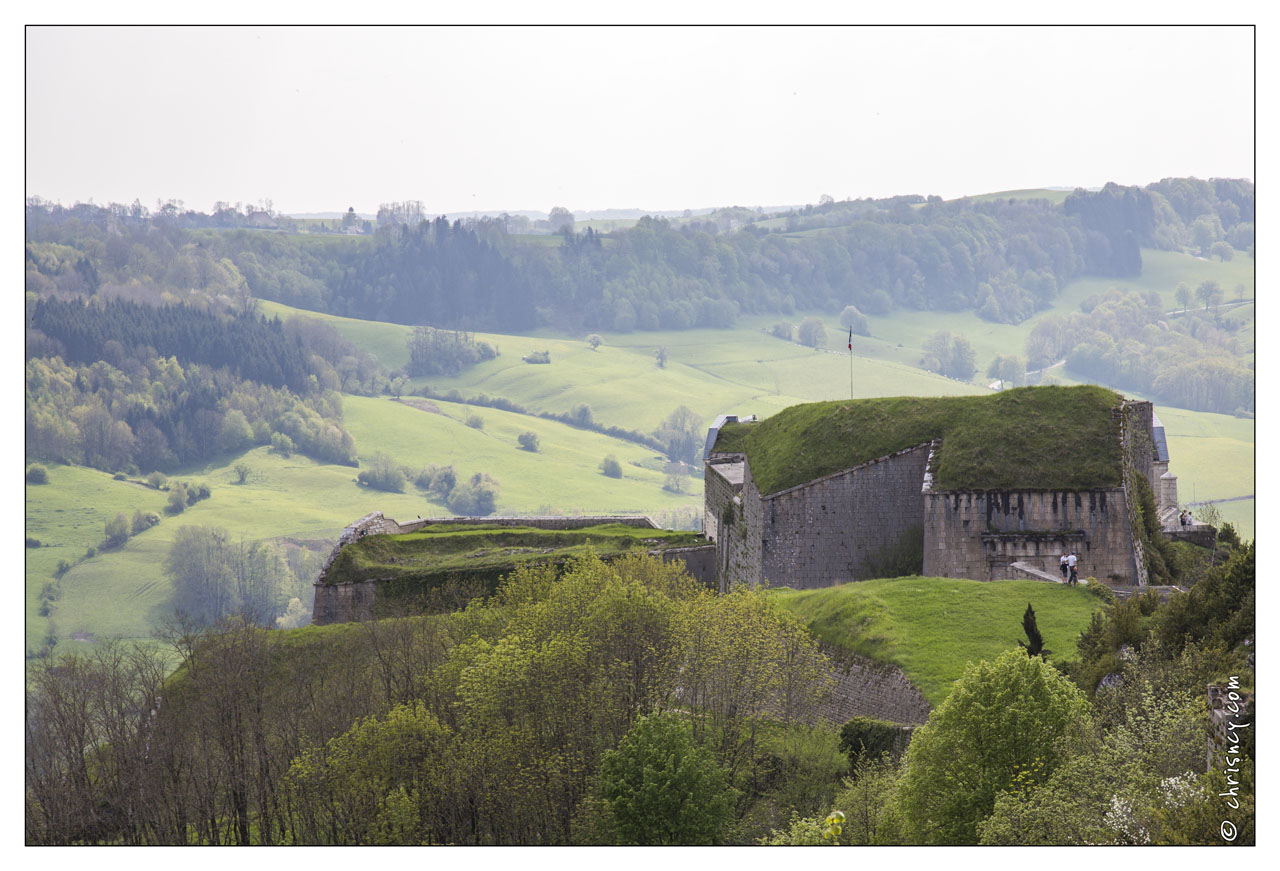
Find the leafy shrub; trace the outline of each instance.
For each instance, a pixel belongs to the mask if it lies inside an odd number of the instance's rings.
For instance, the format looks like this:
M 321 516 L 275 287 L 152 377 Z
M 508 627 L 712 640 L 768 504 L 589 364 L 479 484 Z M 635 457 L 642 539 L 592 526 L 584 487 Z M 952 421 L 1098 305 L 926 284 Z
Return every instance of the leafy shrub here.
M 498 493 L 498 482 L 486 474 L 477 473 L 468 481 L 454 485 L 446 500 L 446 504 L 453 513 L 460 516 L 485 516 L 493 513 L 496 508 L 496 501 Z
M 457 472 L 451 464 L 434 470 L 430 482 L 430 490 L 440 497 L 447 497 L 453 490 L 457 482 Z
M 361 471 L 356 478 L 359 484 L 383 491 L 400 493 L 404 491 L 405 483 L 405 475 L 389 456 L 379 451 L 374 457 L 369 468 Z
M 70 562 L 64 559 L 60 559 L 54 572 L 54 576 L 57 578 L 61 578 L 72 566 Z
M 851 768 L 857 766 L 864 760 L 876 760 L 886 753 L 895 756 L 900 755 L 905 748 L 909 738 L 909 732 L 897 724 L 869 717 L 860 716 L 849 719 L 840 730 L 840 749 L 848 755 Z
M 106 522 L 104 530 L 105 534 L 105 547 L 117 547 L 124 544 L 128 540 L 130 527 L 128 519 L 124 513 L 117 513 L 114 518 Z
M 798 339 L 801 344 L 816 348 L 820 348 L 826 346 L 826 333 L 825 328 L 820 319 L 815 317 L 808 317 L 803 320 L 798 329 Z
M 851 329 L 856 335 L 866 336 L 870 335 L 867 317 L 859 311 L 856 306 L 848 305 L 842 311 L 840 317 L 840 325 L 847 329 Z
M 601 761 L 597 792 L 607 805 L 624 843 L 642 845 L 712 844 L 724 842 L 737 794 L 712 754 L 694 741 L 690 727 L 675 714 L 650 715 L 639 719 L 615 749 L 605 753 Z
M 550 364 L 550 359 L 549 350 L 544 350 L 540 351 L 535 351 L 521 358 L 523 361 L 529 364 Z
M 791 341 L 793 336 L 794 326 L 787 322 L 776 322 L 770 329 L 770 334 L 777 338 L 787 341 Z
M 182 513 L 188 505 L 188 496 L 186 488 L 184 484 L 180 482 L 171 486 L 165 511 L 173 516 Z
M 271 438 L 271 450 L 276 453 L 286 458 L 290 456 L 294 450 L 294 442 L 289 436 L 283 433 L 275 432 Z
M 622 467 L 615 455 L 610 454 L 603 459 L 599 466 L 600 471 L 607 477 L 618 478 L 622 478 Z
M 91 546 L 86 549 L 85 555 L 85 559 L 90 559 L 96 556 L 97 550 Z
M 25 538 L 25 546 L 28 548 L 38 548 L 42 547 L 42 542 L 36 538 L 29 536 Z
M 156 512 L 144 512 L 140 509 L 136 509 L 133 516 L 131 526 L 132 534 L 136 535 L 160 523 L 161 518 Z
M 48 484 L 48 471 L 43 465 L 37 464 L 33 464 L 26 469 L 26 482 L 32 484 Z
M 1113 591 L 1105 584 L 1092 578 L 1086 578 L 1085 588 L 1087 592 L 1108 604 L 1114 604 L 1117 600 Z
M 593 413 L 591 407 L 586 403 L 577 403 L 569 413 L 568 422 L 572 425 L 580 427 L 589 427 L 593 421 Z
M 467 426 L 481 431 L 484 427 L 484 421 L 480 416 L 473 413 L 469 413 L 465 420 Z
M 603 340 L 601 336 L 597 334 L 590 334 L 586 340 L 593 351 L 598 349 Z
M 540 445 L 539 437 L 535 432 L 529 431 L 521 433 L 518 437 L 518 441 L 522 449 L 532 452 L 538 452 Z
M 187 488 L 187 505 L 193 505 L 199 501 L 210 498 L 211 494 L 210 489 L 206 483 L 202 482 L 195 484 L 187 484 L 183 483 Z
M 126 481 L 128 476 L 122 472 L 118 472 L 112 475 L 114 481 Z
M 154 489 L 159 490 L 163 488 L 167 482 L 166 476 L 162 473 L 158 471 L 153 471 L 146 477 L 146 484 Z

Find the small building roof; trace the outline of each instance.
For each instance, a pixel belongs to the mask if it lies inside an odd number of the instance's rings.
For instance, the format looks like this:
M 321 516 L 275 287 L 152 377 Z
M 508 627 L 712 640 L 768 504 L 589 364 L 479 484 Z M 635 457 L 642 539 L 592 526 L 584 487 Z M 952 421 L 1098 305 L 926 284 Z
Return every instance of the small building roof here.
M 1153 439 L 1157 457 L 1157 461 L 1167 463 L 1170 461 L 1165 429 L 1158 416 L 1153 413 Z

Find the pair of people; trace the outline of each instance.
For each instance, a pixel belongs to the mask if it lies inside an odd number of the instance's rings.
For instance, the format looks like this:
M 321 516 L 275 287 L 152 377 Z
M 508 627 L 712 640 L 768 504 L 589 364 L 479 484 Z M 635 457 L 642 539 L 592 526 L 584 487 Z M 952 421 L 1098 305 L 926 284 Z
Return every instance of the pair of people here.
M 1183 510 L 1180 515 L 1180 525 L 1184 527 L 1193 525 L 1193 520 L 1191 512 L 1187 510 Z
M 1075 552 L 1063 552 L 1060 558 L 1060 568 L 1063 578 L 1064 583 L 1068 585 L 1078 585 L 1077 563 L 1078 561 Z

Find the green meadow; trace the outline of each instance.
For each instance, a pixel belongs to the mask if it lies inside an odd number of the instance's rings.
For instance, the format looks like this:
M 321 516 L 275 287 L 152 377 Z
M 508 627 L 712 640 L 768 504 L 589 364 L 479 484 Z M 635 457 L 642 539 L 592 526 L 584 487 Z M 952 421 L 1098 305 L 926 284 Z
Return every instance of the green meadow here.
M 935 708 L 945 697 L 968 663 L 996 657 L 1026 639 L 1021 623 L 1027 604 L 1031 604 L 1052 660 L 1078 659 L 1074 642 L 1103 602 L 1084 588 L 1026 580 L 1010 580 L 989 582 L 927 577 L 908 577 L 858 582 L 817 590 L 776 589 L 771 594 L 781 606 L 798 616 L 822 643 L 900 667 Z
M 171 589 L 162 567 L 177 528 L 186 524 L 223 527 L 235 538 L 314 542 L 323 553 L 347 523 L 378 509 L 394 519 L 450 515 L 447 506 L 408 483 L 404 494 L 373 490 L 356 484 L 357 469 L 317 462 L 297 454 L 285 459 L 263 447 L 174 474 L 171 479 L 204 481 L 213 494 L 175 517 L 163 514 L 168 494 L 94 470 L 69 466 L 49 466 L 50 484 L 27 486 L 27 535 L 51 546 L 26 550 L 27 648 L 41 645 L 49 624 L 38 612 L 41 587 L 51 580 L 60 558 L 76 564 L 63 577 L 52 617 L 63 645 L 91 637 L 147 637 L 154 623 L 166 616 Z M 384 398 L 345 397 L 346 421 L 356 439 L 363 465 L 379 450 L 411 469 L 453 463 L 462 477 L 485 471 L 500 482 L 497 513 L 651 513 L 698 509 L 701 505 L 701 478 L 682 477 L 683 494 L 663 490 L 665 476 L 651 449 L 555 422 L 488 409 L 473 409 L 485 422 L 481 431 L 465 425 L 467 407 L 439 402 L 437 414 Z M 105 523 L 120 511 L 129 516 L 137 509 L 162 513 L 162 523 L 130 539 L 124 546 L 78 562 L 88 547 L 99 547 Z M 622 479 L 605 478 L 597 467 L 606 454 L 616 455 L 622 466 Z M 516 438 L 527 429 L 538 433 L 541 444 L 537 454 L 519 449 Z M 235 484 L 234 464 L 244 461 L 254 470 L 244 485 Z

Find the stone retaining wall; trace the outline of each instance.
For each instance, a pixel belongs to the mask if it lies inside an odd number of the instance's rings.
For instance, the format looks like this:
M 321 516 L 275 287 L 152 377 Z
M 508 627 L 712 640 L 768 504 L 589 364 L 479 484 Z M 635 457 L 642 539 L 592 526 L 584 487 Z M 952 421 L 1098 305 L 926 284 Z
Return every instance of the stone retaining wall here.
M 902 724 L 922 724 L 927 721 L 931 707 L 918 688 L 913 685 L 900 668 L 842 651 L 823 650 L 833 661 L 832 674 L 836 682 L 829 697 L 817 707 L 819 717 L 837 726 L 856 716 L 865 716 Z

